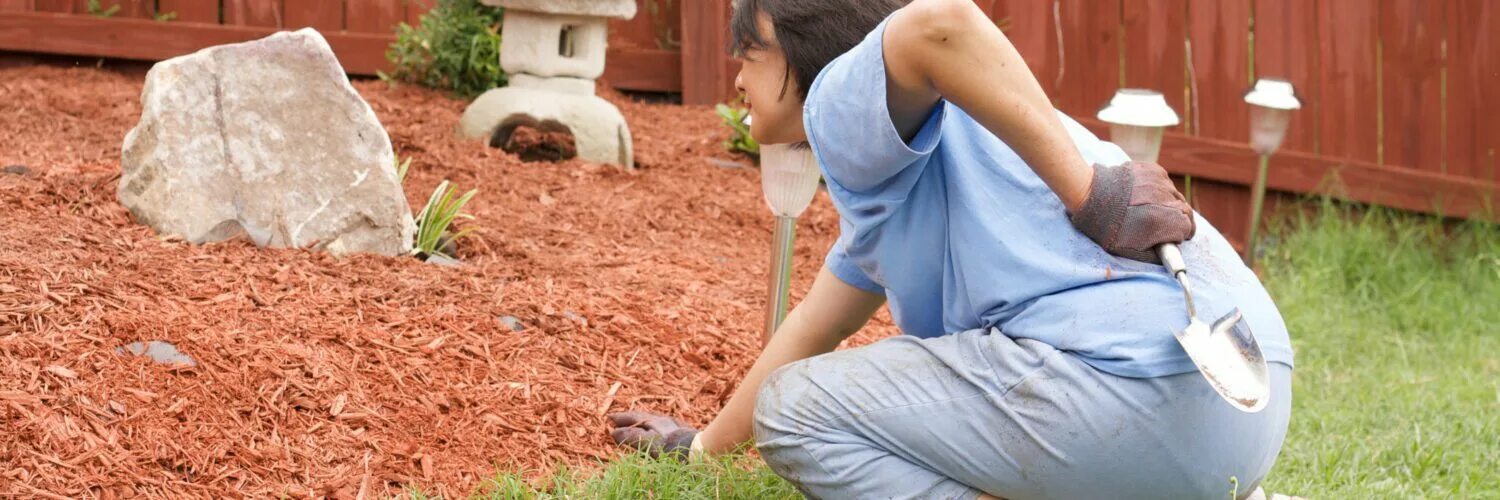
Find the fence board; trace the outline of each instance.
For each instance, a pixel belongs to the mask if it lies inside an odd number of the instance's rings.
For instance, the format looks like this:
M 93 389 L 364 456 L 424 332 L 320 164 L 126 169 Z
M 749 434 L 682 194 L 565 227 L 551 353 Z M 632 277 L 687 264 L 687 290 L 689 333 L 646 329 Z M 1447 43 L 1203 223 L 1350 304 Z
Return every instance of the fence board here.
M 1063 70 L 1057 97 L 1059 108 L 1073 116 L 1093 116 L 1109 99 L 1120 84 L 1120 14 L 1118 1 L 1105 2 L 1096 0 L 1089 2 L 1063 2 L 1059 10 L 1063 39 L 1060 57 Z
M 222 8 L 223 24 L 244 26 L 283 27 L 285 19 L 282 0 L 222 0 Z
M 205 23 L 214 24 L 220 24 L 220 6 L 218 0 L 158 0 L 159 12 L 176 14 L 171 22 Z
M 1163 93 L 1169 105 L 1181 115 L 1187 111 L 1185 104 L 1187 97 L 1185 48 L 1187 0 L 1124 0 L 1122 7 L 1125 52 L 1124 65 L 1124 87 L 1152 89 Z M 1184 131 L 1186 126 L 1180 125 L 1169 130 Z
M 1191 2 L 1188 7 L 1187 19 L 1189 75 L 1190 93 L 1188 111 L 1190 134 L 1242 143 L 1248 141 L 1248 111 L 1243 102 L 1243 93 L 1249 84 L 1249 0 L 1221 0 L 1212 2 Z M 1230 239 L 1242 239 L 1248 234 L 1249 192 L 1241 186 L 1212 180 L 1195 178 L 1191 194 L 1197 210 Z
M 1191 46 L 1192 112 L 1193 124 L 1190 130 L 1197 135 L 1236 141 L 1248 141 L 1248 110 L 1243 102 L 1243 95 L 1249 84 L 1249 0 L 1220 0 L 1212 2 L 1193 2 L 1189 5 L 1188 30 Z
M 1018 50 L 1046 93 L 1056 101 L 1058 94 L 1058 88 L 1060 66 L 1053 3 L 1034 0 L 994 0 L 990 10 L 992 19 L 1008 19 L 1007 37 Z
M 34 10 L 35 6 L 32 0 L 0 0 L 0 12 L 7 11 L 29 11 Z
M 35 9 L 39 12 L 49 12 L 74 13 L 75 11 L 73 0 L 35 0 Z M 85 11 L 79 10 L 80 13 Z
M 1302 109 L 1293 114 L 1288 134 L 1282 146 L 1283 149 L 1317 153 L 1319 145 L 1318 51 L 1314 49 L 1318 45 L 1315 2 L 1304 0 L 1255 0 L 1254 35 L 1255 70 L 1258 77 L 1273 77 L 1291 81 L 1302 104 Z
M 1500 146 L 1500 98 L 1495 90 L 1495 82 L 1500 79 L 1500 7 L 1490 0 L 1456 0 L 1451 3 L 1452 13 L 1448 27 L 1448 94 L 1446 134 L 1448 138 L 1446 164 L 1449 174 L 1495 181 L 1500 165 L 1496 165 L 1497 150 Z
M 1380 75 L 1382 152 L 1379 159 L 1381 164 L 1417 168 L 1442 168 L 1442 129 L 1436 125 L 1442 122 L 1441 75 L 1443 64 L 1441 44 L 1444 36 L 1445 2 L 1427 0 L 1386 0 L 1380 13 L 1381 71 Z
M 289 29 L 297 29 L 305 27 L 313 27 L 321 32 L 326 33 L 343 30 L 344 24 L 344 0 L 296 0 L 285 4 L 285 27 Z
M 46 13 L 0 13 L 0 49 L 30 52 L 73 54 L 143 60 L 161 60 L 194 52 L 206 47 L 263 38 L 273 33 L 275 28 L 261 27 L 210 25 L 195 23 L 166 23 L 137 19 L 102 19 L 84 15 L 69 16 Z M 391 42 L 390 36 L 338 32 L 324 34 L 343 67 L 350 73 L 369 75 L 388 66 L 382 54 Z
M 405 9 L 405 22 L 411 26 L 415 26 L 419 25 L 421 16 L 432 8 L 435 4 L 437 0 L 403 0 Z
M 681 55 L 682 60 L 683 86 L 683 104 L 711 104 L 721 102 L 732 93 L 733 77 L 727 72 L 723 59 L 723 53 L 727 40 L 727 31 L 722 28 L 723 20 L 729 18 L 730 0 L 694 0 L 683 5 L 681 12 L 681 24 L 683 35 Z
M 394 26 L 406 18 L 406 12 L 402 0 L 347 0 L 345 26 L 348 31 L 363 33 L 392 34 L 394 30 Z
M 1349 158 L 1378 163 L 1378 115 L 1380 104 L 1377 89 L 1375 35 L 1378 28 L 1376 4 L 1367 0 L 1322 0 L 1317 5 L 1319 42 L 1320 130 L 1321 154 L 1336 158 Z

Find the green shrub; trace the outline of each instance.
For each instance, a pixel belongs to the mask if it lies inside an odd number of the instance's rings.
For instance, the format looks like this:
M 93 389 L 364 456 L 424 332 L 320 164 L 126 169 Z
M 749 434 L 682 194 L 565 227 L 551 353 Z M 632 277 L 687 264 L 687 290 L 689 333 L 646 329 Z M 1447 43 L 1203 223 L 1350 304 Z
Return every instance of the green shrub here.
M 718 104 L 715 109 L 717 114 L 732 131 L 731 137 L 724 144 L 725 148 L 732 152 L 739 151 L 747 154 L 753 158 L 758 159 L 759 147 L 754 138 L 750 135 L 749 126 L 745 121 L 749 111 L 744 108 L 722 104 Z
M 492 88 L 506 85 L 507 79 L 499 63 L 502 9 L 480 5 L 479 0 L 438 0 L 438 4 L 422 16 L 417 28 L 401 22 L 396 31 L 397 38 L 385 54 L 393 67 L 393 73 L 380 75 L 384 80 L 404 82 L 451 91 L 463 97 L 472 97 Z

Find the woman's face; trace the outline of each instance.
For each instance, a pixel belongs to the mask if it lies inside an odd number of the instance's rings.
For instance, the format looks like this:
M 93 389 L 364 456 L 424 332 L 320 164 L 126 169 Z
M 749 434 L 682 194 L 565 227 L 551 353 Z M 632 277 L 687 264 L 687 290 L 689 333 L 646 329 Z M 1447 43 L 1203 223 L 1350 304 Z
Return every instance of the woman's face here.
M 774 31 L 769 16 L 762 13 L 758 15 L 757 24 L 762 38 L 768 42 L 766 48 L 750 48 L 744 51 L 741 69 L 735 80 L 736 87 L 742 94 L 752 117 L 751 134 L 759 143 L 770 144 L 806 142 L 802 119 L 803 100 L 798 96 L 796 78 L 790 74 L 784 54 L 774 36 Z

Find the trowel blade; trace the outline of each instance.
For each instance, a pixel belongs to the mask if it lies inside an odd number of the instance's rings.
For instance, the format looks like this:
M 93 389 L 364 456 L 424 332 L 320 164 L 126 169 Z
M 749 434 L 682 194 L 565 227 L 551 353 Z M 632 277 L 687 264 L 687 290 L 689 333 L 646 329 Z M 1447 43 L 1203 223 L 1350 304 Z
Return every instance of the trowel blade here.
M 1269 399 L 1270 386 L 1268 369 L 1263 354 L 1238 308 L 1216 321 L 1212 327 L 1197 318 L 1192 318 L 1189 325 L 1181 331 L 1175 332 L 1175 336 L 1205 379 L 1224 400 L 1239 410 L 1249 413 L 1254 413 L 1264 409 Z

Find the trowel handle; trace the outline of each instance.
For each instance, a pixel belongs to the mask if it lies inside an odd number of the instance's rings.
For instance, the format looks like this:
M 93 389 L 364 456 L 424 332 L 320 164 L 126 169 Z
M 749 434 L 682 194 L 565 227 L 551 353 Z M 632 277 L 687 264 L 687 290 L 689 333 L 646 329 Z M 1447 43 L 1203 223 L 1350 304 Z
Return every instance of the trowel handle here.
M 1196 312 L 1187 276 L 1187 270 L 1185 260 L 1178 245 L 1169 243 L 1160 245 L 1157 249 L 1158 255 L 1164 265 L 1179 283 L 1183 290 L 1187 310 L 1189 318 L 1196 317 Z
M 1174 277 L 1187 271 L 1186 264 L 1178 244 L 1161 244 L 1157 249 L 1158 255 L 1164 265 Z

